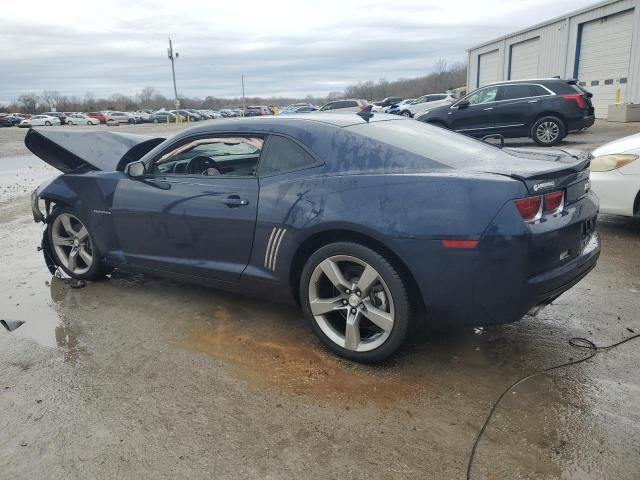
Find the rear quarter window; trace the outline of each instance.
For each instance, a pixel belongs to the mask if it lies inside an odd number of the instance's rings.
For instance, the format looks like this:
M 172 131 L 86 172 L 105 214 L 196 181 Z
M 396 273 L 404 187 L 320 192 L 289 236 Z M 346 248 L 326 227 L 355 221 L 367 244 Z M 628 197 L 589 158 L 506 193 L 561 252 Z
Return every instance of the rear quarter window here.
M 475 139 L 441 128 L 410 120 L 393 120 L 353 125 L 345 128 L 350 131 L 372 139 L 415 154 L 449 167 L 464 168 L 471 162 L 475 163 L 480 160 L 493 158 L 499 150 L 497 148 Z
M 258 171 L 258 176 L 267 176 L 317 166 L 321 164 L 303 148 L 295 142 L 285 137 L 274 135 L 269 138 L 266 149 L 262 157 Z

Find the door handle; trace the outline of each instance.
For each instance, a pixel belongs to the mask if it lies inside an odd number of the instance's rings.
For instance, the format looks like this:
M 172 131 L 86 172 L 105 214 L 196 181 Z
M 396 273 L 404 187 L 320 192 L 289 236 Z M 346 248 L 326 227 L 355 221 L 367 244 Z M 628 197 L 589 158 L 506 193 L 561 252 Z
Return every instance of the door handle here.
M 244 206 L 248 205 L 250 201 L 242 199 L 237 195 L 230 195 L 221 202 L 225 204 L 231 208 L 235 207 Z
M 485 111 L 489 111 L 494 109 L 494 107 L 490 107 L 482 109 Z
M 537 100 L 530 100 L 526 103 L 536 103 L 539 101 Z

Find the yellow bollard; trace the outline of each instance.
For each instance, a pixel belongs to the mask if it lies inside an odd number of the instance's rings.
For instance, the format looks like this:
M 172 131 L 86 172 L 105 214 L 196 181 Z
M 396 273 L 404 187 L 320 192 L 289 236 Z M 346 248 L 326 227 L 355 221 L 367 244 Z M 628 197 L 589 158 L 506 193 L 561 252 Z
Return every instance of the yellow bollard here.
M 621 89 L 619 88 L 616 89 L 615 102 L 616 104 L 620 104 L 621 102 Z

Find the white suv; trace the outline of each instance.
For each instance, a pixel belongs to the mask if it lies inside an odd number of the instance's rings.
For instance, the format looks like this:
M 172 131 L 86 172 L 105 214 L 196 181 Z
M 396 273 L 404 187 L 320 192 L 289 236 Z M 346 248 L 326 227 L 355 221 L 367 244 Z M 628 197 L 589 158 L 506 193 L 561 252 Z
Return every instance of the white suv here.
M 404 104 L 398 114 L 409 117 L 416 117 L 434 108 L 450 104 L 456 101 L 456 99 L 451 93 L 446 93 L 442 94 L 432 94 L 424 95 L 416 99 L 410 104 Z

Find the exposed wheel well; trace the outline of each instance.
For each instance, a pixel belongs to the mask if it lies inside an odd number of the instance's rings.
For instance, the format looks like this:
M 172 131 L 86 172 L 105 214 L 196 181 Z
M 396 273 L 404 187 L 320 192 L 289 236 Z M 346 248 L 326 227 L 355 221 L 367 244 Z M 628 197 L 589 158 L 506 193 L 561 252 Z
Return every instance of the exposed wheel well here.
M 633 214 L 636 215 L 640 215 L 640 191 L 639 191 L 636 196 L 634 201 L 633 210 Z
M 382 243 L 366 235 L 346 230 L 329 230 L 321 232 L 310 237 L 301 244 L 294 255 L 290 270 L 289 284 L 295 301 L 299 303 L 299 284 L 302 271 L 307 260 L 313 252 L 325 245 L 337 242 L 354 242 L 370 248 L 385 257 L 400 274 L 408 289 L 415 312 L 418 312 L 420 317 L 424 316 L 425 309 L 421 294 L 414 277 L 401 259 L 391 250 Z

